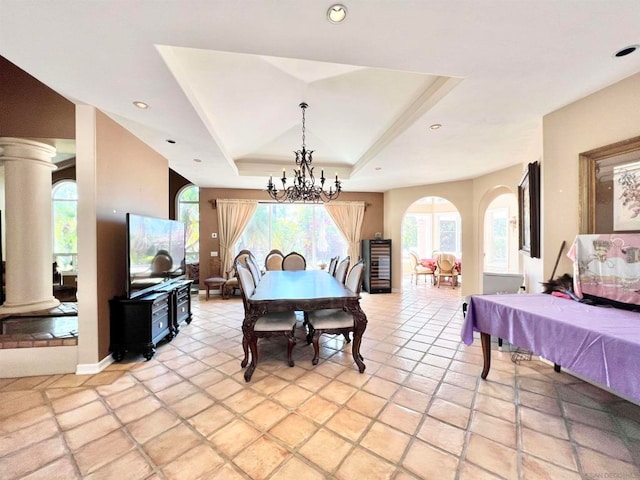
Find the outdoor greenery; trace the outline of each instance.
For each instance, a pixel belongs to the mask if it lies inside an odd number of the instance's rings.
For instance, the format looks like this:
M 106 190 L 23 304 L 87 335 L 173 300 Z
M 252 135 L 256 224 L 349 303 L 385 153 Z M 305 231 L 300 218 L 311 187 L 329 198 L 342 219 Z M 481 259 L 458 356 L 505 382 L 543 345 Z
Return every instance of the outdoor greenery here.
M 492 257 L 490 260 L 493 265 L 499 266 L 505 268 L 508 266 L 508 229 L 507 231 L 508 223 L 506 214 L 499 216 L 495 215 L 492 220 L 492 238 L 493 242 L 492 247 Z
M 407 214 L 404 219 L 402 226 L 402 234 L 403 248 L 407 251 L 418 251 L 418 224 L 417 217 L 411 214 Z
M 77 256 L 77 186 L 75 182 L 71 181 L 64 181 L 55 185 L 52 191 L 52 212 L 54 232 L 53 233 L 53 244 L 54 258 L 57 263 L 60 270 L 72 270 L 78 266 L 73 264 Z
M 184 222 L 186 226 L 185 242 L 186 258 L 186 263 L 194 263 L 199 262 L 199 187 L 192 185 L 183 189 L 178 198 L 178 212 L 177 216 L 178 220 Z
M 241 239 L 236 245 L 237 251 L 246 248 L 251 250 L 257 258 L 259 262 L 263 262 L 268 252 L 273 249 L 279 249 L 285 254 L 295 251 L 306 257 L 308 268 L 313 268 L 320 262 L 328 262 L 331 257 L 338 255 L 345 257 L 347 250 L 347 243 L 331 218 L 322 205 L 300 204 L 265 204 L 259 204 Z

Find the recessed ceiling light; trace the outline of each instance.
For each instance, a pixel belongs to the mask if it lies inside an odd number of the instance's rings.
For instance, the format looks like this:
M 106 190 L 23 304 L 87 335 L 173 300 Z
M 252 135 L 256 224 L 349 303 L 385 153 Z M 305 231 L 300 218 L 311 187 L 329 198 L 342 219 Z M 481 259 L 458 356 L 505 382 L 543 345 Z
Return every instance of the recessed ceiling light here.
M 176 142 L 176 141 L 171 139 L 167 139 L 166 142 L 171 144 L 175 144 Z
M 630 45 L 618 51 L 613 55 L 616 57 L 621 57 L 626 56 L 636 51 L 640 46 L 638 45 Z
M 441 124 L 435 123 L 437 124 L 433 124 L 428 127 L 432 130 L 437 130 L 441 128 L 442 126 Z
M 374 171 L 375 169 L 375 171 L 379 171 L 383 169 L 380 167 L 375 167 Z
M 197 163 L 201 163 L 203 161 L 200 159 L 196 158 L 192 160 Z
M 340 4 L 335 4 L 330 7 L 327 12 L 327 17 L 330 22 L 336 24 L 341 22 L 345 19 L 347 14 L 347 10 L 345 6 Z
M 149 105 L 144 102 L 140 101 L 135 101 L 133 102 L 134 106 L 135 106 L 140 109 L 148 109 L 149 107 Z

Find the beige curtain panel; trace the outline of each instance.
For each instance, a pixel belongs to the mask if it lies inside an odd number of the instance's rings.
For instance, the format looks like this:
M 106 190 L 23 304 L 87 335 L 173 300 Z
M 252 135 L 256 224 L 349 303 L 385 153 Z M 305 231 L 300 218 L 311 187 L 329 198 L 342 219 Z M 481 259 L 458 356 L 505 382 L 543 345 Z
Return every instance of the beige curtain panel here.
M 257 207 L 258 203 L 256 200 L 232 199 L 217 199 L 216 203 L 217 207 L 218 223 L 220 247 L 220 255 L 222 264 L 223 274 L 231 270 L 234 257 L 233 252 L 233 248 L 240 238 Z
M 337 226 L 348 242 L 348 254 L 351 258 L 352 264 L 355 264 L 360 257 L 361 251 L 361 231 L 364 217 L 365 207 L 365 202 L 353 202 L 333 201 L 330 203 L 325 204 L 325 208 Z

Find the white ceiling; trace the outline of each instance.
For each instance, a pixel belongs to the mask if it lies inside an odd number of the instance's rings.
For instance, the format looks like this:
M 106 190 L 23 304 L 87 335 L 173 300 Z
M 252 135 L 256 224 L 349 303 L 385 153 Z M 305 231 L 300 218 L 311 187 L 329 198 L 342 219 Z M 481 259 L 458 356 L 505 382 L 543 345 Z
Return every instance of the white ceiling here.
M 314 152 L 314 166 L 341 174 L 344 191 L 384 191 L 394 188 L 470 178 L 506 167 L 540 159 L 542 116 L 611 84 L 640 71 L 640 51 L 623 58 L 614 58 L 615 51 L 640 42 L 640 0 L 344 0 L 349 15 L 341 25 L 330 24 L 325 17 L 331 3 L 315 0 L 0 0 L 0 54 L 72 101 L 97 106 L 168 159 L 170 167 L 201 187 L 265 188 L 267 175 L 293 169 L 293 152 L 302 146 L 300 101 L 309 103 L 306 115 L 306 146 Z M 133 107 L 135 99 L 150 104 L 148 111 Z M 428 128 L 433 123 L 443 124 L 439 131 Z

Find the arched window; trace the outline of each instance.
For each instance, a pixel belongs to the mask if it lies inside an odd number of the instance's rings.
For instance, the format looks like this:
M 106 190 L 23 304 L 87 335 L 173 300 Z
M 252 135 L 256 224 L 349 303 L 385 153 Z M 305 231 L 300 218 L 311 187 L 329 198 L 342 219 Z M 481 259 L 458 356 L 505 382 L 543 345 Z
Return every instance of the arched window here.
M 177 220 L 184 222 L 186 226 L 186 263 L 194 263 L 199 262 L 199 186 L 190 185 L 183 188 L 179 193 L 177 197 Z
M 52 213 L 53 235 L 53 261 L 57 262 L 58 271 L 73 271 L 77 269 L 77 209 L 78 199 L 76 182 L 71 180 L 64 180 L 55 184 L 52 189 Z

